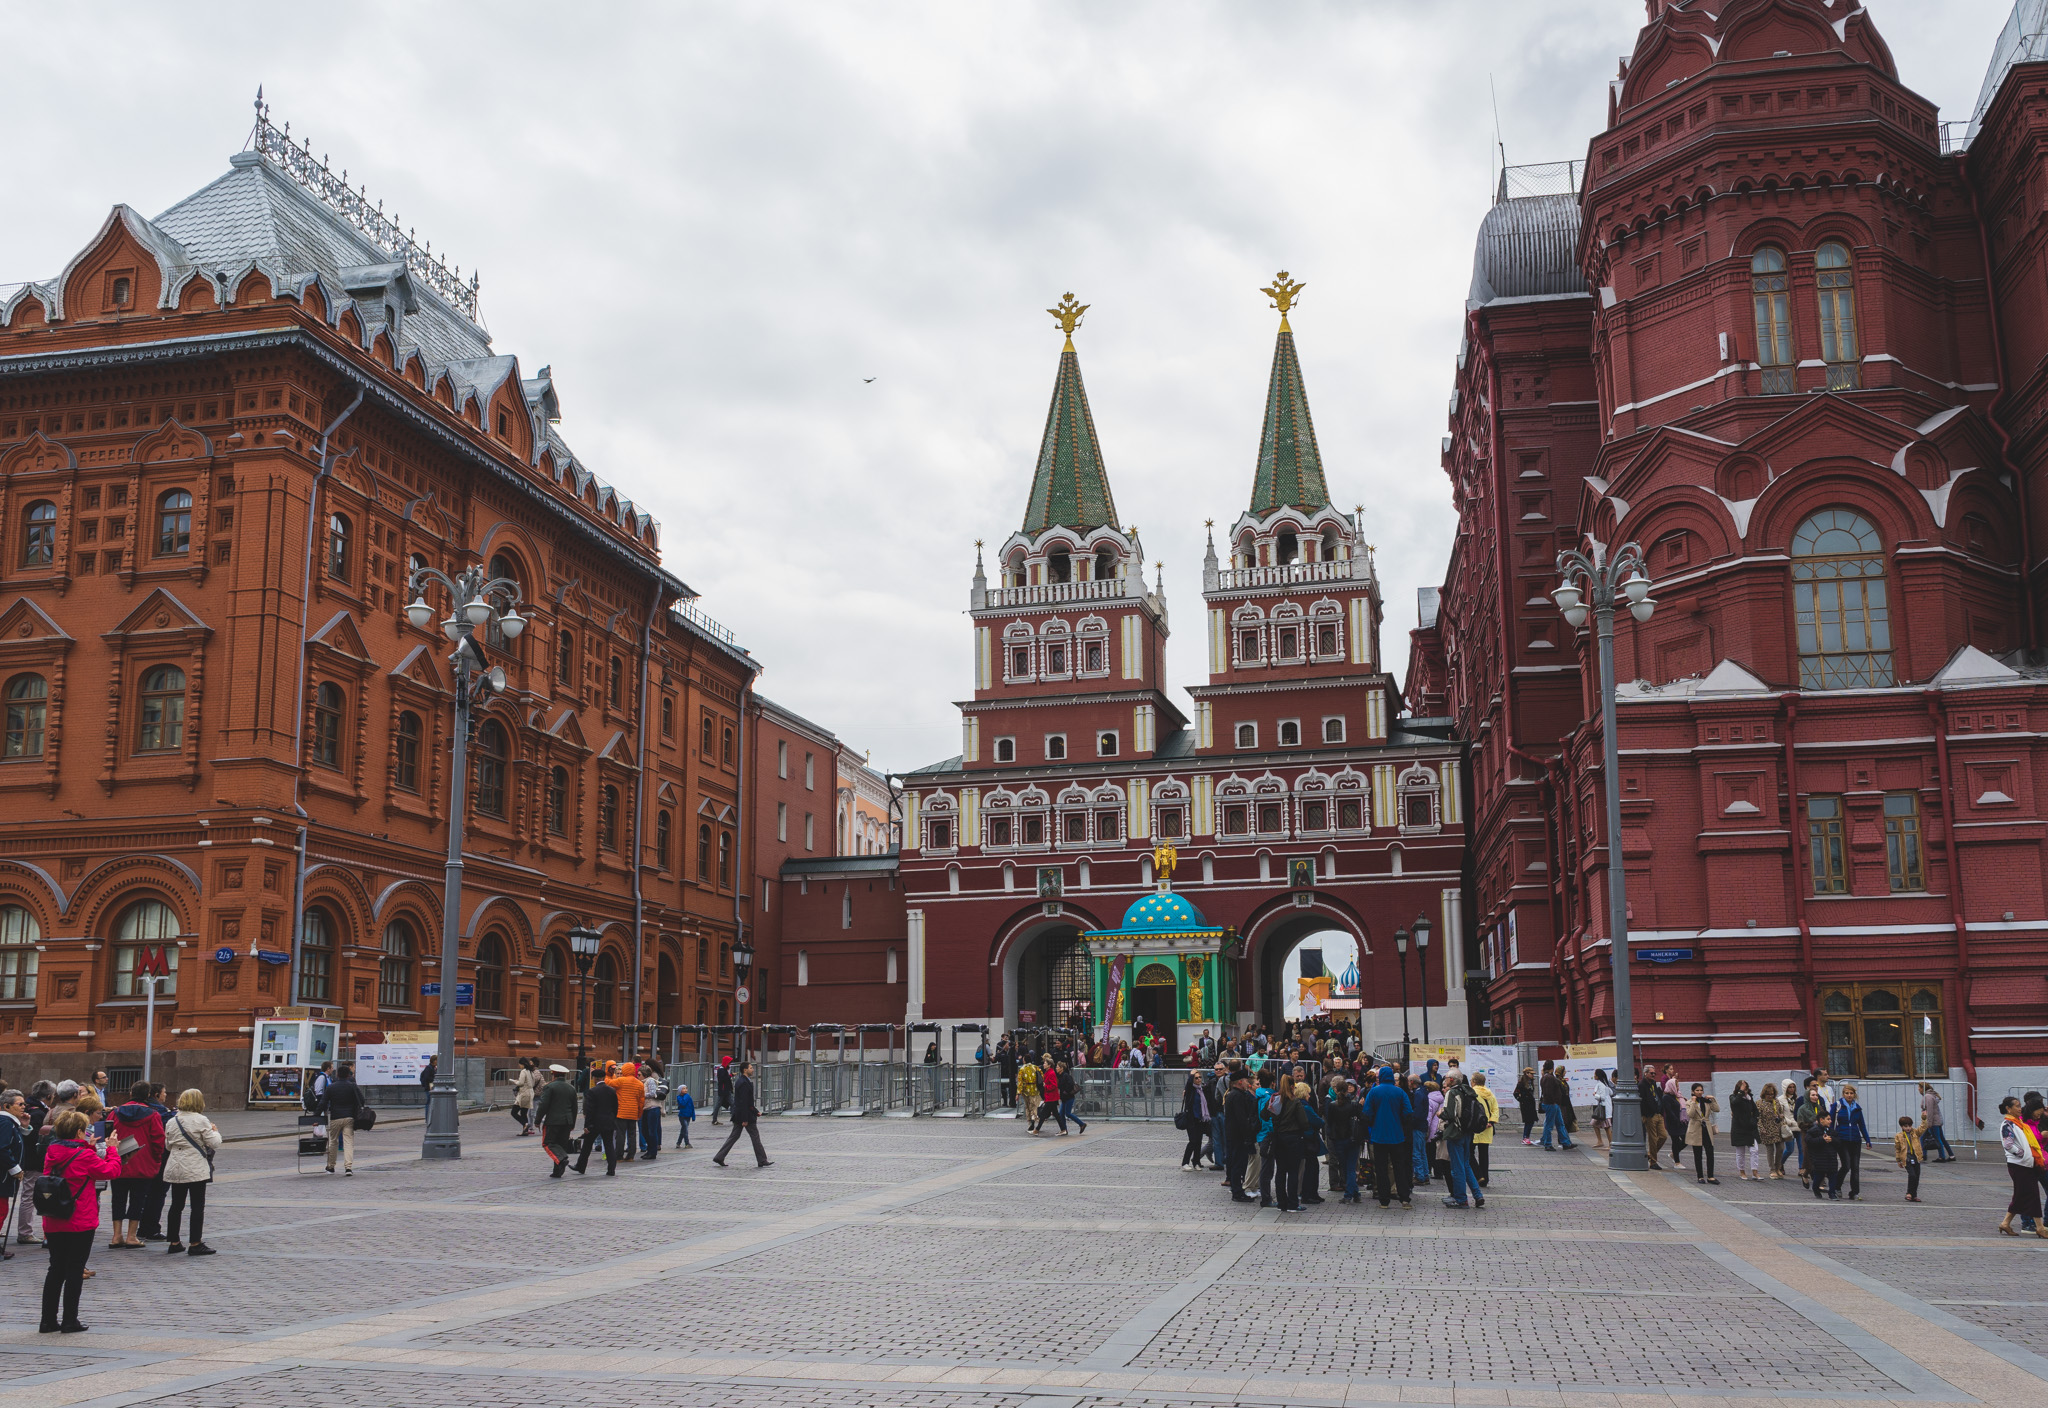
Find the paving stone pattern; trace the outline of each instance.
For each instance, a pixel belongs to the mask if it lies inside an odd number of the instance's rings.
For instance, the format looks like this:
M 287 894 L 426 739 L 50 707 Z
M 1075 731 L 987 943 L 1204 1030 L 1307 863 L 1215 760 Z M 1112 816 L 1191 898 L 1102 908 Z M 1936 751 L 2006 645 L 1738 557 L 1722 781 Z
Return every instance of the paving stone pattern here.
M 650 1408 L 1180 1408 L 1315 1402 L 1477 1404 L 1654 1408 L 1752 1408 L 1763 1400 L 2048 1402 L 2048 1384 L 1942 1330 L 1945 1315 L 2032 1350 L 2048 1320 L 2048 1246 L 1993 1236 L 2008 1186 L 1995 1163 L 1929 1169 L 1925 1205 L 1903 1205 L 1891 1166 L 1872 1163 L 1868 1202 L 1817 1204 L 1792 1181 L 1701 1186 L 1669 1174 L 1618 1180 L 1590 1157 L 1500 1145 L 1485 1211 L 1447 1211 L 1426 1188 L 1411 1211 L 1324 1203 L 1297 1217 L 1230 1204 L 1214 1173 L 1178 1171 L 1182 1137 L 1168 1127 L 1095 1124 L 1088 1136 L 1032 1138 L 1013 1122 L 783 1119 L 764 1125 L 774 1169 L 711 1167 L 712 1131 L 699 1122 L 697 1148 L 580 1179 L 548 1180 L 537 1141 L 468 1121 L 464 1160 L 434 1167 L 416 1161 L 416 1130 L 366 1140 L 352 1180 L 295 1164 L 288 1141 L 232 1145 L 209 1201 L 210 1260 L 96 1248 L 83 1308 L 92 1334 L 60 1345 L 34 1332 L 43 1254 L 28 1248 L 0 1267 L 0 1408 L 146 1404 L 190 1408 L 503 1408 L 507 1403 Z M 1910 1331 L 1833 1330 L 1872 1297 L 1850 1273 L 1892 1288 Z M 1818 1256 L 1764 1272 L 1756 1258 L 1806 1240 Z M 1934 1394 L 1900 1350 L 1954 1377 Z M 1963 1373 L 1970 1353 L 2028 1386 Z M 1727 1345 L 1798 1346 L 1798 1353 L 1726 1353 Z M 1644 1345 L 1666 1347 L 1647 1374 Z

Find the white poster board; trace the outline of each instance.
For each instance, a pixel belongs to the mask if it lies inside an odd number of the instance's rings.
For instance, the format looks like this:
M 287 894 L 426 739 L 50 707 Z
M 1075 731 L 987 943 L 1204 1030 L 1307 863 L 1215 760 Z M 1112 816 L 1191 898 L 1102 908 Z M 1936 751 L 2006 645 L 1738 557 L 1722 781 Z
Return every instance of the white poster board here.
M 359 1045 L 356 1049 L 356 1082 L 363 1086 L 390 1086 L 417 1085 L 428 1060 L 436 1054 L 437 1043 L 395 1043 L 380 1045 Z
M 1464 1049 L 1464 1067 L 1468 1074 L 1484 1071 L 1486 1087 L 1505 1105 L 1512 1103 L 1514 1088 L 1519 1077 L 1517 1046 L 1510 1045 L 1467 1045 Z

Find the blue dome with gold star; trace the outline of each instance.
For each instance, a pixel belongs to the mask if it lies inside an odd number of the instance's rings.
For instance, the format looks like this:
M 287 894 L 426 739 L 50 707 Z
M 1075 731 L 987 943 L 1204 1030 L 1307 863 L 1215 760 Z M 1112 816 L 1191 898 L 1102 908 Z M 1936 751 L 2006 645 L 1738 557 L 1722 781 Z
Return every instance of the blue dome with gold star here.
M 1171 892 L 1159 892 L 1145 896 L 1130 906 L 1124 917 L 1122 931 L 1174 933 L 1210 927 L 1205 918 L 1181 895 Z

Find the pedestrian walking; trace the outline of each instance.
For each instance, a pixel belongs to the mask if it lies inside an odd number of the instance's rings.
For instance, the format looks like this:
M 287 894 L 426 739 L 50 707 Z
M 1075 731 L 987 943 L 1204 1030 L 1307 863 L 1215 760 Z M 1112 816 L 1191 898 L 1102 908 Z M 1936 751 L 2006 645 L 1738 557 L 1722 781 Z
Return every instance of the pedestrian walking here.
M 645 1087 L 634 1062 L 608 1063 L 606 1070 L 606 1083 L 612 1087 L 617 1097 L 616 1134 L 619 1162 L 635 1161 L 635 1143 L 646 1098 Z
M 438 1074 L 438 1054 L 429 1056 L 418 1077 L 419 1084 L 423 1092 L 431 1092 Z
M 1536 1074 L 1533 1067 L 1524 1067 L 1513 1091 L 1523 1121 L 1522 1143 L 1526 1146 L 1533 1146 L 1532 1132 L 1538 1119 Z
M 1844 1084 L 1841 1096 L 1831 1107 L 1835 1132 L 1837 1157 L 1847 1181 L 1849 1201 L 1859 1200 L 1862 1155 L 1873 1143 L 1854 1084 Z
M 0 1090 L 0 1260 L 13 1259 L 14 1253 L 5 1250 L 6 1231 L 12 1226 L 9 1218 L 12 1202 L 20 1197 L 28 1144 L 33 1132 L 28 1126 L 26 1097 L 19 1089 Z
M 715 1078 L 714 1099 L 714 1109 L 711 1122 L 714 1127 L 720 1124 L 720 1111 L 732 1108 L 734 1096 L 734 1084 L 732 1070 L 733 1058 L 729 1056 L 722 1059 Z
M 1476 1181 L 1476 1172 L 1471 1154 L 1471 1141 L 1485 1122 L 1485 1109 L 1462 1076 L 1453 1076 L 1438 1117 L 1448 1152 L 1447 1182 L 1449 1195 L 1442 1200 L 1445 1206 L 1455 1208 L 1484 1208 L 1485 1198 Z
M 355 1080 L 353 1062 L 340 1062 L 323 1096 L 328 1133 L 325 1160 L 326 1173 L 335 1173 L 337 1155 L 342 1157 L 344 1176 L 352 1176 L 353 1158 L 357 1143 L 357 1120 L 367 1107 L 367 1101 Z
M 1762 1177 L 1758 1103 L 1747 1080 L 1738 1080 L 1731 1093 L 1729 1142 L 1736 1156 L 1736 1180 L 1761 1181 Z
M 1613 1079 L 1605 1069 L 1595 1069 L 1593 1084 L 1593 1101 L 1591 1117 L 1595 1135 L 1595 1150 L 1606 1150 L 1611 1148 L 1612 1103 L 1614 1092 Z M 1474 1081 L 1483 1080 L 1483 1073 L 1475 1073 Z
M 181 1093 L 164 1129 L 167 1150 L 162 1174 L 170 1190 L 167 1254 L 213 1255 L 216 1251 L 205 1243 L 203 1234 L 207 1188 L 214 1177 L 216 1155 L 225 1140 L 217 1127 L 206 1115 L 204 1093 L 194 1087 Z M 189 1203 L 191 1244 L 181 1241 L 181 1223 Z
M 1670 1146 L 1673 1170 L 1682 1169 L 1682 1151 L 1688 1141 L 1686 1126 L 1685 1104 L 1679 1099 L 1674 1082 L 1668 1081 L 1660 1088 L 1658 1097 Z
M 1020 1059 L 1014 1078 L 1018 1096 L 1023 1104 L 1027 1133 L 1036 1133 L 1040 1123 L 1039 1106 L 1042 1097 L 1038 1066 L 1028 1054 Z
M 690 1127 L 696 1117 L 695 1103 L 687 1085 L 679 1082 L 674 1095 L 678 1119 L 678 1142 L 676 1147 L 692 1147 Z
M 659 1061 L 647 1061 L 640 1064 L 640 1077 L 643 1088 L 643 1103 L 639 1123 L 640 1151 L 642 1157 L 650 1161 L 656 1159 L 663 1143 L 661 1124 L 663 1102 L 666 1098 L 668 1090 Z
M 533 1133 L 532 1106 L 535 1095 L 541 1083 L 537 1058 L 524 1057 L 520 1059 L 519 1072 L 515 1083 L 512 1110 L 513 1119 L 520 1129 L 520 1138 Z
M 32 1229 L 35 1212 L 30 1191 L 37 1175 L 43 1171 L 43 1157 L 49 1136 L 42 1132 L 49 1117 L 51 1104 L 56 1098 L 56 1083 L 40 1079 L 29 1088 L 21 1118 L 24 1134 L 24 1149 L 15 1216 L 15 1240 L 18 1245 L 43 1245 Z M 0 1222 L 0 1243 L 4 1243 L 5 1222 Z
M 1945 1137 L 1940 1093 L 1928 1081 L 1919 1084 L 1920 1098 L 1921 1124 L 1925 1146 L 1938 1162 L 1953 1162 L 1955 1157 L 1953 1149 Z
M 1837 1156 L 1839 1142 L 1835 1135 L 1832 1117 L 1823 1106 L 1804 1135 L 1807 1163 L 1806 1173 L 1815 1199 L 1839 1200 L 1842 1172 Z
M 732 1129 L 724 1145 L 712 1161 L 724 1168 L 726 1157 L 743 1132 L 750 1136 L 758 1167 L 773 1166 L 763 1146 L 758 1129 L 759 1116 L 755 1101 L 751 1062 L 741 1062 L 733 1082 Z
M 615 1176 L 619 1155 L 618 1143 L 619 1089 L 604 1076 L 604 1068 L 593 1061 L 589 1087 L 584 1100 L 584 1131 L 574 1171 L 581 1175 L 587 1174 L 589 1159 L 594 1150 L 601 1147 L 605 1155 L 606 1176 Z
M 1538 1085 L 1544 1121 L 1541 1148 L 1551 1150 L 1553 1130 L 1558 1138 L 1558 1150 L 1569 1150 L 1576 1147 L 1565 1126 L 1564 1108 L 1570 1101 L 1569 1091 L 1563 1074 L 1547 1061 Z
M 144 1245 L 137 1233 L 146 1214 L 150 1185 L 162 1168 L 165 1151 L 165 1134 L 160 1117 L 150 1103 L 151 1085 L 139 1080 L 130 1088 L 130 1099 L 114 1109 L 110 1117 L 111 1136 L 122 1165 L 121 1175 L 113 1181 L 111 1219 L 113 1229 L 110 1249 L 140 1249 Z
M 2048 1239 L 2048 1220 L 2043 1219 L 2038 1172 L 2044 1167 L 2043 1151 L 2037 1136 L 2021 1117 L 2021 1100 L 2008 1095 L 1998 1106 L 2001 1117 L 2000 1140 L 2013 1190 L 2004 1219 L 1997 1227 L 2002 1235 L 2017 1236 L 2012 1227 L 2015 1215 L 2032 1225 L 2036 1237 Z
M 1475 1071 L 1468 1078 L 1476 1098 L 1480 1101 L 1486 1116 L 1486 1126 L 1472 1136 L 1472 1150 L 1477 1186 L 1482 1189 L 1490 1186 L 1490 1154 L 1501 1112 L 1498 1100 L 1489 1088 L 1485 1071 Z
M 1919 1203 L 1918 1190 L 1921 1167 L 1924 1157 L 1924 1146 L 1910 1116 L 1899 1116 L 1899 1130 L 1894 1135 L 1895 1162 L 1907 1173 L 1906 1201 Z
M 1079 1092 L 1078 1080 L 1069 1060 L 1061 1059 L 1057 1064 L 1060 1096 L 1059 1109 L 1063 1127 L 1066 1121 L 1072 1121 L 1082 1134 L 1086 1132 L 1087 1122 L 1077 1113 L 1075 1105 Z M 1212 1168 L 1220 1166 L 1213 1142 L 1211 1148 Z
M 1784 1178 L 1783 1167 L 1788 1149 L 1787 1125 L 1790 1121 L 1790 1112 L 1780 1099 L 1777 1084 L 1767 1080 L 1758 1093 L 1755 1104 L 1757 1136 L 1771 1180 Z
M 163 1214 L 169 1191 L 161 1166 L 145 1191 L 145 1204 L 141 1218 L 140 1233 L 141 1240 L 146 1243 L 164 1242 L 163 1225 Z M 153 1082 L 150 1087 L 149 1105 L 165 1126 L 175 1112 L 167 1102 L 165 1085 Z
M 1258 1115 L 1249 1074 L 1241 1068 L 1231 1076 L 1224 1102 L 1226 1177 L 1233 1202 L 1247 1203 L 1255 1201 L 1244 1189 L 1249 1159 L 1255 1147 L 1258 1129 Z
M 1703 1084 L 1694 1082 L 1686 1105 L 1686 1142 L 1692 1151 L 1697 1182 L 1718 1185 L 1719 1181 L 1715 1171 L 1714 1121 L 1719 1109 L 1718 1099 L 1707 1093 Z
M 1047 1055 L 1042 1058 L 1039 1077 L 1040 1091 L 1040 1125 L 1049 1116 L 1059 1124 L 1061 1137 L 1068 1133 L 1062 1099 L 1062 1088 L 1053 1056 Z
M 53 1140 L 45 1154 L 44 1171 L 35 1199 L 49 1253 L 42 1295 L 40 1333 L 80 1333 L 90 1328 L 79 1321 L 79 1302 L 86 1270 L 101 1215 L 94 1180 L 121 1177 L 121 1158 L 106 1149 L 106 1141 L 85 1139 L 90 1119 L 76 1108 L 59 1111 L 52 1124 Z
M 1207 1093 L 1198 1073 L 1191 1070 L 1184 1082 L 1181 1108 L 1176 1117 L 1175 1126 L 1186 1134 L 1186 1139 L 1180 1164 L 1180 1169 L 1200 1171 L 1202 1146 L 1210 1121 Z
M 577 1095 L 567 1067 L 555 1062 L 546 1069 L 550 1079 L 535 1094 L 531 1118 L 540 1131 L 543 1152 L 553 1162 L 550 1178 L 561 1178 L 575 1149 L 573 1133 L 577 1108 Z

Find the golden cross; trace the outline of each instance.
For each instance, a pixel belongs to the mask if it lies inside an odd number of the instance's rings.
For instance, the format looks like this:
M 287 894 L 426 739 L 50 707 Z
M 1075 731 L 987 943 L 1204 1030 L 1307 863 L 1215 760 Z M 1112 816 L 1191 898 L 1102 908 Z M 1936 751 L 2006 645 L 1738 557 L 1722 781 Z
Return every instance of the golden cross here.
M 1277 274 L 1273 284 L 1261 290 L 1273 300 L 1272 306 L 1278 309 L 1282 316 L 1282 328 L 1287 326 L 1287 314 L 1297 301 L 1300 291 L 1305 287 L 1304 283 L 1290 280 L 1288 271 L 1282 270 Z
M 1088 309 L 1090 305 L 1079 304 L 1072 293 L 1068 291 L 1057 305 L 1047 311 L 1054 316 L 1067 339 L 1068 345 L 1071 346 L 1071 334 L 1082 321 L 1082 316 Z

